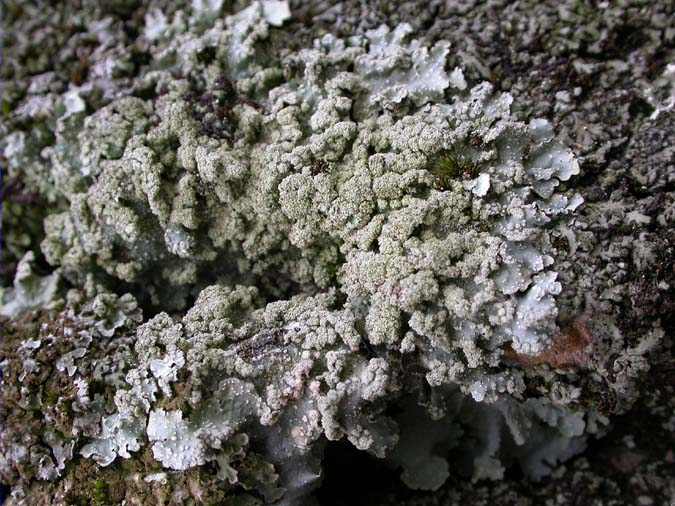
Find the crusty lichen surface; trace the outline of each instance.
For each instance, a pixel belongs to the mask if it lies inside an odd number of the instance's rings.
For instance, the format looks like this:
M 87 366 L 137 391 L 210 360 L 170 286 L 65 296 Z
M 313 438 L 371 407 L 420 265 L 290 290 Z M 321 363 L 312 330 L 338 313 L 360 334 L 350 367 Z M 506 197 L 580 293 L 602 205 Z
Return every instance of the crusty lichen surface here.
M 2 434 L 0 438 L 0 479 L 11 487 L 9 504 L 28 504 L 49 496 L 65 504 L 305 504 L 322 479 L 322 457 L 327 444 L 340 440 L 383 461 L 412 489 L 437 490 L 451 477 L 501 480 L 512 465 L 538 480 L 606 431 L 612 415 L 628 410 L 637 396 L 636 382 L 649 370 L 648 356 L 665 337 L 657 320 L 636 339 L 624 336 L 617 314 L 603 306 L 611 291 L 587 302 L 595 263 L 574 264 L 574 251 L 593 247 L 591 223 L 610 223 L 622 204 L 590 202 L 568 185 L 580 174 L 579 160 L 546 119 L 519 120 L 512 110 L 513 97 L 486 81 L 468 82 L 462 67 L 449 65 L 453 49 L 446 40 L 421 41 L 410 24 L 382 25 L 344 37 L 328 34 L 291 45 L 278 43 L 294 12 L 286 2 L 270 0 L 228 8 L 219 1 L 136 8 L 134 2 L 115 2 L 87 14 L 70 6 L 47 11 L 11 4 L 7 13 L 16 33 L 33 30 L 41 37 L 6 42 L 11 64 L 3 73 L 6 109 L 0 127 L 8 176 L 33 190 L 48 207 L 46 214 L 7 207 L 7 222 L 39 224 L 27 240 L 10 228 L 11 254 L 17 265 L 13 282 L 2 288 Z M 42 36 L 48 40 L 74 11 L 55 57 L 46 59 L 33 51 Z M 635 176 L 659 185 L 670 185 L 667 169 Z M 657 251 L 647 245 L 635 258 L 649 265 Z M 634 210 L 625 220 L 638 224 L 650 219 Z

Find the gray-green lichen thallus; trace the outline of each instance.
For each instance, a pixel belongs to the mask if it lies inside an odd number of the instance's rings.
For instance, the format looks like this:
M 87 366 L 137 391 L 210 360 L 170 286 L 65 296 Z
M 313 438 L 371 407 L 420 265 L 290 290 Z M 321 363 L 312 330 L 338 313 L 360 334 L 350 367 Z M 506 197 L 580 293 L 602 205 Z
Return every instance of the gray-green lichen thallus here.
M 644 357 L 663 337 L 658 327 L 633 346 L 624 346 L 614 321 L 566 312 L 560 296 L 567 267 L 557 261 L 561 242 L 575 243 L 574 219 L 585 201 L 566 184 L 580 173 L 578 160 L 544 118 L 521 122 L 511 112 L 513 98 L 486 81 L 470 86 L 461 68 L 447 68 L 452 48 L 444 39 L 430 44 L 413 37 L 411 25 L 385 26 L 346 38 L 327 34 L 299 49 L 279 48 L 269 40 L 294 15 L 286 1 L 258 1 L 225 16 L 221 0 L 196 1 L 164 10 L 149 8 L 125 30 L 114 15 L 91 18 L 81 12 L 71 20 L 74 32 L 65 54 L 76 58 L 65 85 L 59 69 L 36 73 L 4 100 L 0 144 L 10 174 L 32 187 L 48 205 L 39 252 L 10 230 L 10 242 L 21 257 L 13 284 L 2 289 L 1 401 L 0 478 L 11 486 L 10 504 L 28 504 L 49 494 L 62 504 L 303 504 L 322 479 L 321 460 L 327 442 L 341 440 L 388 463 L 411 489 L 436 490 L 448 480 L 455 460 L 470 479 L 500 479 L 513 464 L 535 480 L 549 473 L 551 466 L 583 450 L 589 437 L 603 435 L 610 414 L 627 408 L 633 382 L 647 367 Z M 607 371 L 609 356 L 624 363 L 625 371 Z M 111 9 L 124 13 L 131 2 L 113 2 Z M 601 395 L 616 398 L 611 408 L 598 401 Z

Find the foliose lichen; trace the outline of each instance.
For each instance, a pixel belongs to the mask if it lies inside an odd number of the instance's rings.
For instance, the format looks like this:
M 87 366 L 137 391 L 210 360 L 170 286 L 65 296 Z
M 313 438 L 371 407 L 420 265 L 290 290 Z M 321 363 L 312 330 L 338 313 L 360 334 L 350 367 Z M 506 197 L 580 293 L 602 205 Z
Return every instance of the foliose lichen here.
M 574 335 L 559 319 L 560 270 L 556 262 L 557 240 L 575 235 L 566 225 L 584 200 L 565 186 L 579 171 L 578 161 L 543 118 L 522 123 L 511 112 L 512 97 L 485 82 L 469 87 L 461 69 L 445 69 L 450 47 L 443 40 L 430 46 L 410 37 L 410 26 L 385 27 L 346 39 L 327 34 L 301 50 L 278 51 L 268 39 L 291 15 L 286 2 L 256 2 L 232 16 L 220 16 L 222 2 L 199 2 L 169 13 L 149 9 L 140 35 L 147 61 L 132 62 L 109 35 L 107 23 L 88 27 L 100 44 L 89 78 L 73 89 L 52 88 L 53 74 L 38 79 L 2 126 L 2 148 L 12 174 L 23 174 L 57 207 L 45 218 L 42 254 L 55 271 L 43 278 L 31 272 L 32 252 L 22 260 L 0 313 L 13 318 L 13 336 L 2 347 L 3 394 L 16 408 L 3 410 L 0 469 L 17 505 L 28 499 L 37 480 L 66 484 L 72 470 L 94 463 L 93 480 L 111 466 L 128 466 L 139 480 L 175 502 L 205 490 L 230 504 L 301 503 L 321 479 L 321 455 L 328 441 L 344 440 L 402 470 L 402 480 L 411 488 L 435 490 L 449 477 L 451 455 L 472 479 L 499 479 L 513 462 L 534 479 L 545 475 L 551 465 L 582 450 L 589 436 L 601 434 L 609 413 L 630 404 L 630 385 L 647 367 L 643 356 L 660 341 L 659 328 L 637 346 L 626 348 L 610 322 L 587 324 L 573 318 Z M 614 393 L 624 403 L 607 410 L 592 397 L 601 391 Z M 91 492 L 100 503 L 108 492 L 95 481 Z M 565 359 L 551 360 L 549 350 L 563 349 Z M 569 368 L 584 376 L 583 393 Z M 622 368 L 608 372 L 609 355 Z M 144 321 L 139 301 L 154 315 Z

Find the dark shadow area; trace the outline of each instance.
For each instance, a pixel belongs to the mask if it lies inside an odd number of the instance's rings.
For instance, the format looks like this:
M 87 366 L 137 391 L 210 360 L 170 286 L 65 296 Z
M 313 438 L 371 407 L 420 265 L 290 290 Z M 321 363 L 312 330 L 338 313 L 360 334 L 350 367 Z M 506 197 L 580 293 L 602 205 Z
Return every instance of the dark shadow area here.
M 363 451 L 357 450 L 349 443 L 345 441 L 331 443 L 326 447 L 323 464 L 324 480 L 316 495 L 318 502 L 321 506 L 370 506 L 381 503 L 384 496 L 390 493 L 396 497 L 400 498 L 412 496 L 413 492 L 404 487 L 399 478 L 399 472 L 385 465 L 383 461 Z

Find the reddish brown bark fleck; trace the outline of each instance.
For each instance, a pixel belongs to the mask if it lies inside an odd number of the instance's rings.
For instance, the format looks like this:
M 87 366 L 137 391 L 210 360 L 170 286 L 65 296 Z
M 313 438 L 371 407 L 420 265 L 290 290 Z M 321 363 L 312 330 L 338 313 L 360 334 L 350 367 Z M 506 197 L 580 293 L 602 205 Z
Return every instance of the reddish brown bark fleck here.
M 588 365 L 590 346 L 593 340 L 591 335 L 583 319 L 577 319 L 554 338 L 550 347 L 537 355 L 528 355 L 515 352 L 509 344 L 505 350 L 504 355 L 506 360 L 514 362 L 526 367 L 530 367 L 545 364 L 558 369 L 584 368 Z

